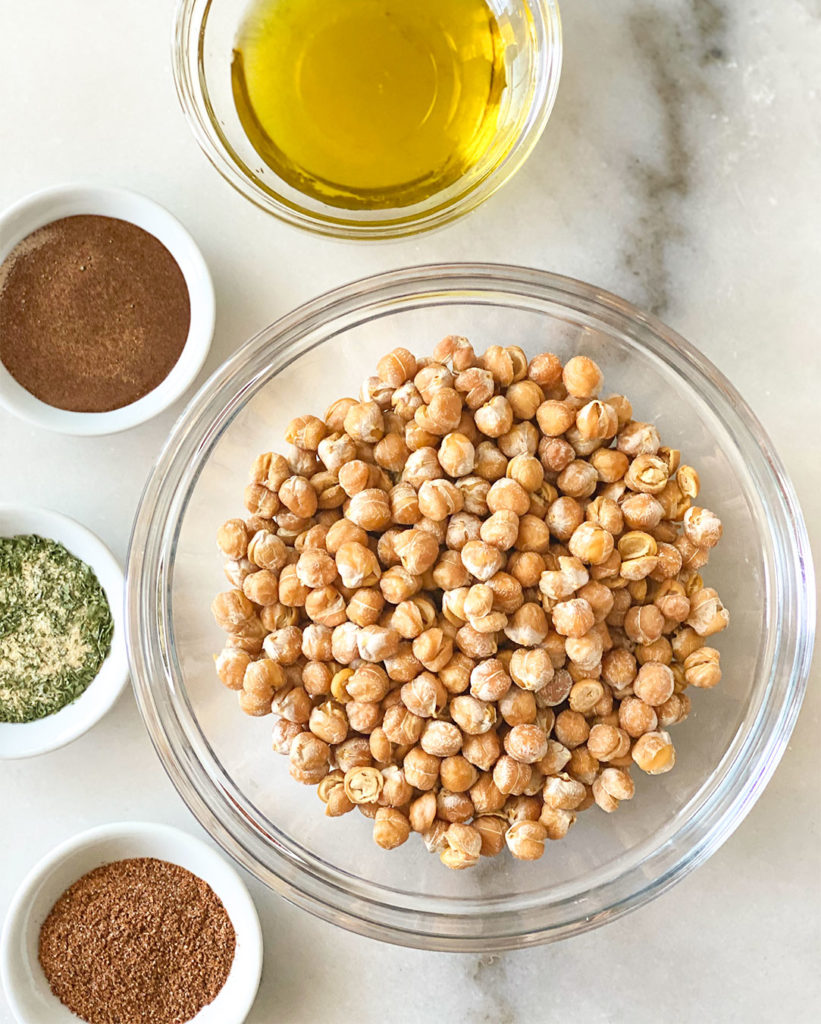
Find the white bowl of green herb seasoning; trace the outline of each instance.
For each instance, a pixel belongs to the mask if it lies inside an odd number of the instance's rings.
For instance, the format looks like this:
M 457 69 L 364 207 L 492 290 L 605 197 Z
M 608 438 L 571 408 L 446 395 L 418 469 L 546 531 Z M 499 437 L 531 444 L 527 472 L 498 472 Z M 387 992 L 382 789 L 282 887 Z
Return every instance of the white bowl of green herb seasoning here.
M 0 758 L 23 758 L 54 750 L 78 738 L 104 716 L 120 695 L 128 677 L 123 616 L 123 573 L 114 556 L 92 532 L 68 517 L 48 509 L 0 503 Z

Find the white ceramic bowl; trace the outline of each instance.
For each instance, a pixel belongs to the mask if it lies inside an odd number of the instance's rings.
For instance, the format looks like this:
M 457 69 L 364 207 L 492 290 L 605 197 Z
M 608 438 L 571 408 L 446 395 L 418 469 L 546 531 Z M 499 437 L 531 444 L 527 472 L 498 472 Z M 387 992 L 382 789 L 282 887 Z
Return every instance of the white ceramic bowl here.
M 81 184 L 68 184 L 44 190 L 25 197 L 0 215 L 0 265 L 16 244 L 36 230 L 57 219 L 77 215 L 100 215 L 128 221 L 153 235 L 168 249 L 183 273 L 190 297 L 191 317 L 187 340 L 176 364 L 166 378 L 153 390 L 135 402 L 110 412 L 82 413 L 59 409 L 42 402 L 20 385 L 0 362 L 0 404 L 23 419 L 56 432 L 78 435 L 99 435 L 113 433 L 132 427 L 158 414 L 179 398 L 193 382 L 207 355 L 214 331 L 215 305 L 213 285 L 206 263 L 194 240 L 177 219 L 151 199 L 123 189 Z
M 76 700 L 55 713 L 29 723 L 0 723 L 0 759 L 22 758 L 39 754 L 61 747 L 80 736 L 100 720 L 113 705 L 122 691 L 128 677 L 128 668 L 125 645 L 123 594 L 123 572 L 113 555 L 97 536 L 69 517 L 48 509 L 0 503 L 0 537 L 34 534 L 62 543 L 70 553 L 91 566 L 104 590 L 110 606 L 114 627 L 111 648 L 96 677 Z
M 262 963 L 262 935 L 257 913 L 246 886 L 234 868 L 206 843 L 170 826 L 150 823 L 126 822 L 99 826 L 69 839 L 47 854 L 24 879 L 11 903 L 0 941 L 0 974 L 8 1003 L 19 1024 L 77 1024 L 78 1018 L 54 997 L 38 959 L 39 929 L 59 896 L 74 882 L 96 867 L 116 860 L 140 857 L 158 858 L 185 868 L 206 882 L 222 902 L 235 930 L 237 942 L 235 956 L 228 978 L 216 998 L 193 1018 L 190 1024 L 241 1024 L 248 1014 L 258 989 Z

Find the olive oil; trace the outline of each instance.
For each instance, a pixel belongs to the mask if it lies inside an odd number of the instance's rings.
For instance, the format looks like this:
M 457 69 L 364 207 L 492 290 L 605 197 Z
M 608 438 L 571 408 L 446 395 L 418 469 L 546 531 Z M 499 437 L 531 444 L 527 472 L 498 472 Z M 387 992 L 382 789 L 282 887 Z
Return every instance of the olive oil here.
M 296 190 L 334 206 L 359 210 L 408 206 L 428 198 L 459 179 L 492 145 L 504 83 L 504 48 L 498 23 L 486 0 L 253 0 L 240 27 L 233 56 L 232 87 L 238 114 L 251 143 L 267 165 Z

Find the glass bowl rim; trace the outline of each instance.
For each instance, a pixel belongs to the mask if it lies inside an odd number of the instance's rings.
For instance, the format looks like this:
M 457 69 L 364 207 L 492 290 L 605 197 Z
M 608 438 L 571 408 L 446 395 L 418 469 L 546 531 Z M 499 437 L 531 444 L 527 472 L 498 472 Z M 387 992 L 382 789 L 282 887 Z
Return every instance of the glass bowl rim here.
M 815 621 L 815 587 L 808 536 L 794 489 L 764 430 L 734 387 L 702 354 L 662 322 L 615 295 L 579 281 L 545 271 L 503 264 L 424 264 L 353 281 L 309 301 L 261 331 L 235 352 L 206 382 L 177 421 L 147 481 L 134 524 L 128 556 L 127 592 L 128 648 L 137 703 L 163 765 L 186 804 L 224 850 L 275 891 L 318 916 L 360 934 L 418 948 L 477 952 L 521 947 L 585 931 L 639 907 L 669 888 L 709 857 L 740 824 L 771 777 L 785 749 L 803 699 L 812 655 Z M 664 363 L 697 384 L 723 422 L 729 416 L 750 447 L 757 474 L 769 484 L 763 497 L 779 570 L 773 582 L 779 612 L 787 621 L 771 664 L 765 699 L 729 771 L 695 816 L 653 848 L 646 858 L 580 894 L 520 910 L 488 902 L 431 898 L 432 902 L 456 904 L 457 913 L 425 910 L 422 896 L 419 908 L 395 908 L 377 898 L 391 890 L 364 881 L 352 896 L 349 876 L 331 866 L 323 871 L 290 853 L 281 841 L 266 842 L 250 825 L 218 762 L 208 770 L 201 758 L 210 756 L 207 745 L 193 749 L 180 725 L 181 689 L 174 675 L 170 621 L 166 601 L 179 521 L 168 513 L 185 507 L 205 459 L 246 399 L 283 366 L 270 367 L 276 354 L 294 358 L 330 337 L 329 327 L 346 315 L 363 316 L 393 302 L 481 298 L 505 305 L 520 297 L 590 311 L 604 323 L 629 325 Z M 299 340 L 324 329 L 322 337 L 300 348 Z M 247 364 L 256 357 L 259 370 L 249 378 Z
M 437 203 L 432 196 L 433 207 L 408 216 L 384 217 L 392 211 L 372 211 L 373 219 L 359 221 L 345 218 L 344 213 L 331 207 L 321 214 L 274 196 L 255 184 L 232 158 L 210 111 L 210 103 L 200 62 L 191 52 L 194 41 L 199 49 L 204 37 L 205 23 L 214 0 L 178 0 L 172 28 L 171 62 L 176 92 L 185 118 L 200 148 L 214 168 L 234 189 L 260 209 L 286 223 L 318 235 L 338 239 L 377 241 L 395 239 L 438 229 L 471 212 L 504 185 L 522 166 L 538 143 L 553 110 L 561 75 L 563 49 L 561 19 L 557 0 L 531 0 L 551 41 L 550 52 L 537 65 L 536 83 L 524 124 L 511 147 L 498 164 L 471 186 L 446 202 Z M 196 6 L 205 2 L 201 18 L 195 20 Z

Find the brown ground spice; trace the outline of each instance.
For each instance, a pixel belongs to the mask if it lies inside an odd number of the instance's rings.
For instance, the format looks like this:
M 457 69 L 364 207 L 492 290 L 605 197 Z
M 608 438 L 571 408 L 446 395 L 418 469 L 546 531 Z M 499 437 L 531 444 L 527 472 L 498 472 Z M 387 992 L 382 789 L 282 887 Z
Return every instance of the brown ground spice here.
M 185 279 L 173 256 L 157 238 L 133 224 L 117 219 L 90 214 L 60 219 L 39 229 L 18 243 L 0 267 L 0 359 L 9 372 L 25 389 L 49 405 L 76 412 L 105 412 L 131 404 L 158 386 L 175 366 L 186 341 L 190 324 L 190 299 Z
M 85 874 L 61 896 L 42 925 L 39 942 L 39 959 L 54 994 L 73 1012 L 91 1024 L 180 1024 L 189 1020 L 216 997 L 228 977 L 235 952 L 236 934 L 223 905 L 208 884 L 183 868 L 152 857 L 116 861 Z

